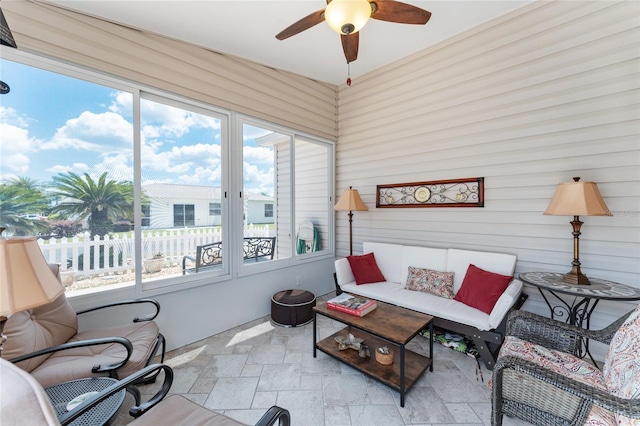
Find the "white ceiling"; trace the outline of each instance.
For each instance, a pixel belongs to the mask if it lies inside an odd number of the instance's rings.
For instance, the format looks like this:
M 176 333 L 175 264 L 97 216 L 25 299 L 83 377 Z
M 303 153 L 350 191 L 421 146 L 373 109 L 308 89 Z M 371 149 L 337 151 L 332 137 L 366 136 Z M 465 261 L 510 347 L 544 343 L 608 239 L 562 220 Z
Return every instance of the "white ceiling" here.
M 347 66 L 342 49 L 339 35 L 331 30 L 325 22 L 283 41 L 276 40 L 275 35 L 297 20 L 317 10 L 323 9 L 327 3 L 322 0 L 95 0 L 51 0 L 65 7 L 132 27 L 146 30 L 195 44 L 216 51 L 251 60 L 265 65 L 299 74 L 317 80 L 338 85 L 346 82 Z M 430 11 L 433 16 L 425 26 L 390 23 L 371 19 L 361 31 L 358 59 L 350 64 L 352 79 L 424 49 L 432 45 L 524 5 L 533 0 L 405 0 L 405 2 Z

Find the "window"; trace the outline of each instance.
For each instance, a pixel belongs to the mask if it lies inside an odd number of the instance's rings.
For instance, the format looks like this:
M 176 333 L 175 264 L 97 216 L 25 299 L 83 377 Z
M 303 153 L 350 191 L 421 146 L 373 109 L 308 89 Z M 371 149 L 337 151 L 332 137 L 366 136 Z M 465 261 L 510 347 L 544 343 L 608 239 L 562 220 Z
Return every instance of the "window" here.
M 150 224 L 150 204 L 142 204 L 141 208 L 142 212 L 141 222 L 141 226 L 149 228 Z
M 8 228 L 4 235 L 38 235 L 45 258 L 75 271 L 76 282 L 66 289 L 71 290 L 135 283 L 143 290 L 172 285 L 203 285 L 225 279 L 232 280 L 239 273 L 290 265 L 295 259 L 298 225 L 303 221 L 315 224 L 319 232 L 317 250 L 327 250 L 332 204 L 326 200 L 332 192 L 333 145 L 287 129 L 190 100 L 167 95 L 12 49 L 0 61 L 0 79 L 11 86 L 11 96 L 2 95 L 0 106 L 0 223 Z M 224 249 L 223 261 L 203 272 L 207 279 L 183 275 L 182 261 L 205 243 L 219 243 Z M 247 261 L 253 247 L 245 242 L 253 237 L 273 241 L 273 256 Z M 164 260 L 161 274 L 145 269 L 145 260 L 158 256 Z M 237 129 L 235 140 L 230 140 L 230 125 Z M 239 189 L 230 199 L 230 187 Z M 235 242 L 228 235 L 241 235 Z
M 243 206 L 243 238 L 258 237 L 268 238 L 275 237 L 275 245 L 273 258 L 268 260 L 280 260 L 291 257 L 291 183 L 290 160 L 292 136 L 278 132 L 264 124 L 247 120 L 242 124 L 243 142 L 242 156 L 243 172 L 242 184 L 243 192 L 242 200 Z M 266 203 L 272 205 L 271 216 L 267 217 Z M 258 262 L 249 264 L 245 262 L 245 266 L 252 267 L 257 266 Z
M 209 215 L 212 216 L 220 216 L 221 214 L 221 210 L 222 206 L 221 203 L 209 203 Z
M 187 205 L 177 204 L 173 206 L 173 226 L 178 227 L 195 226 L 195 210 L 194 205 Z
M 303 137 L 296 137 L 295 144 L 295 213 L 296 235 L 296 254 L 301 255 L 325 250 L 329 247 L 330 215 L 333 209 L 331 199 L 332 190 L 331 167 L 331 145 Z

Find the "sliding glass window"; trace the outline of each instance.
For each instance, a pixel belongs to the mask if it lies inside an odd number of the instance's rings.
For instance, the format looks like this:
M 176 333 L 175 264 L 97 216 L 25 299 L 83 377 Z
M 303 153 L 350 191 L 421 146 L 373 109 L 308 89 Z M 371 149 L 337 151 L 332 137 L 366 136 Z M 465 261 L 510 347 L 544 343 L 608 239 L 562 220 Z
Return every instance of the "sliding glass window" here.
M 227 254 L 220 251 L 226 226 L 222 206 L 226 201 L 223 185 L 223 169 L 225 162 L 227 123 L 226 117 L 196 106 L 142 92 L 140 104 L 140 130 L 141 202 L 143 206 L 148 206 L 141 232 L 143 267 L 142 282 L 149 282 L 168 277 L 195 274 L 210 274 L 221 275 L 228 271 Z M 161 269 L 155 264 L 163 263 Z
M 137 284 L 142 292 L 172 286 L 205 285 L 284 266 L 321 254 L 331 255 L 332 239 L 333 143 L 215 107 L 25 53 L 11 50 L 9 58 L 0 58 L 0 79 L 10 87 L 10 92 L 0 95 L 0 226 L 7 228 L 3 236 L 36 235 L 47 261 L 61 264 L 65 286 L 69 292 L 107 289 Z

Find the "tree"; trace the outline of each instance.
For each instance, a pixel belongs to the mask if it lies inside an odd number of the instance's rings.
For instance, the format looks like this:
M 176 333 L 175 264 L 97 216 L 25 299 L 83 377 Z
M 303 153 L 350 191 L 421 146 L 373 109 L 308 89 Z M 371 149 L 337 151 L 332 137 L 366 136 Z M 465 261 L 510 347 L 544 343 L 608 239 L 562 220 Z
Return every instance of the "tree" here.
M 52 209 L 73 219 L 82 220 L 87 219 L 91 237 L 98 235 L 102 237 L 112 231 L 114 222 L 122 217 L 128 218 L 133 216 L 133 185 L 129 182 L 121 183 L 107 179 L 107 172 L 103 173 L 96 182 L 87 172 L 82 176 L 72 172 L 53 177 L 53 185 L 56 189 L 55 195 L 62 201 Z
M 25 215 L 45 212 L 48 208 L 47 198 L 44 194 L 39 183 L 34 179 L 27 177 L 16 177 L 8 180 L 6 183 L 0 184 L 0 225 L 4 226 L 9 234 L 20 235 L 35 235 L 42 232 L 46 232 L 48 228 L 47 223 L 41 220 L 29 218 Z

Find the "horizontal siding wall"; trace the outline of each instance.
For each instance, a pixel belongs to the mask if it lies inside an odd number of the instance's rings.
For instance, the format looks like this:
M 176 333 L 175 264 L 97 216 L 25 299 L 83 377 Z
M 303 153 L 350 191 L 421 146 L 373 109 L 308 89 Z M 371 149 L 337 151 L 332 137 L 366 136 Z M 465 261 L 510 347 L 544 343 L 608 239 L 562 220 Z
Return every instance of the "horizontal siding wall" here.
M 22 0 L 3 2 L 2 7 L 19 49 L 42 54 L 74 64 L 86 67 L 223 108 L 229 109 L 333 140 L 336 140 L 336 99 L 337 87 L 271 68 L 150 33 L 103 21 L 52 5 Z
M 339 88 L 339 138 L 337 148 L 337 192 L 351 185 L 358 190 L 370 211 L 354 213 L 354 252 L 361 252 L 361 242 L 369 240 L 437 247 L 450 247 L 517 254 L 517 272 L 540 271 L 568 272 L 573 255 L 570 217 L 542 216 L 559 182 L 569 182 L 574 175 L 597 183 L 614 217 L 583 217 L 580 257 L 585 274 L 640 287 L 640 47 L 638 2 L 551 2 L 533 3 L 406 59 L 354 81 L 352 86 Z M 449 208 L 375 209 L 375 185 L 474 177 L 485 177 L 485 208 Z M 348 220 L 341 214 L 337 216 L 337 256 L 348 255 Z M 635 305 L 602 302 L 598 309 L 601 324 Z M 526 289 L 532 296 L 525 306 L 548 315 L 548 310 L 534 289 Z

